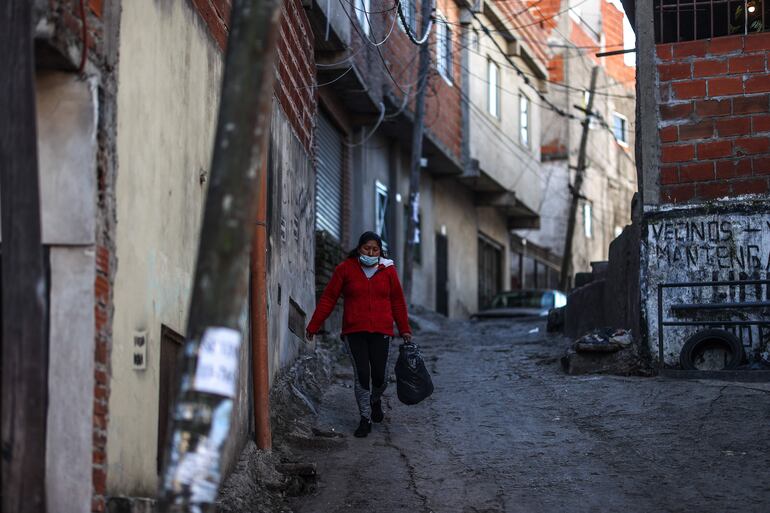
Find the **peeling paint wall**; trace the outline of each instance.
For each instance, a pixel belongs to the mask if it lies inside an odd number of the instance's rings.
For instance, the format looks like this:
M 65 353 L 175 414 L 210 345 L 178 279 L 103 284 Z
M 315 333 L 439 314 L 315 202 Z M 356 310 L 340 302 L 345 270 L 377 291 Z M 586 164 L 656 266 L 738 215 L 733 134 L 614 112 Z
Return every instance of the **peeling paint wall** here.
M 269 232 L 268 253 L 268 309 L 269 363 L 271 380 L 280 369 L 288 365 L 303 351 L 312 349 L 312 345 L 304 340 L 304 329 L 315 307 L 315 231 L 314 189 L 315 179 L 313 163 L 305 148 L 294 132 L 288 118 L 278 103 L 274 101 L 272 111 L 269 173 L 268 228 Z M 292 332 L 290 328 L 290 315 L 292 310 L 297 314 L 304 314 L 302 327 L 297 326 L 299 333 Z
M 770 268 L 770 208 L 764 203 L 747 201 L 743 203 L 724 203 L 707 207 L 669 209 L 649 214 L 642 242 L 642 292 L 644 312 L 647 320 L 649 348 L 654 360 L 659 361 L 659 340 L 660 317 L 665 321 L 686 321 L 701 320 L 718 321 L 767 319 L 767 310 L 761 308 L 717 310 L 675 312 L 671 306 L 684 303 L 699 304 L 768 301 L 768 289 L 765 285 L 719 286 L 692 286 L 662 289 L 663 310 L 659 312 L 660 284 L 677 283 L 767 279 Z M 663 328 L 663 360 L 666 365 L 677 365 L 682 347 L 688 336 L 705 327 L 667 327 Z M 749 361 L 768 358 L 767 335 L 760 336 L 757 327 L 743 329 L 744 345 Z
M 117 231 L 116 240 L 118 265 L 114 288 L 115 307 L 110 408 L 111 420 L 108 433 L 108 492 L 112 495 L 154 496 L 157 490 L 156 459 L 159 389 L 161 324 L 185 335 L 187 309 L 197 249 L 206 182 L 215 127 L 223 58 L 203 22 L 187 2 L 160 2 L 153 0 L 134 0 L 123 4 L 120 47 L 120 72 L 118 92 L 118 128 Z M 133 336 L 137 332 L 148 333 L 147 370 L 133 370 L 132 365 Z

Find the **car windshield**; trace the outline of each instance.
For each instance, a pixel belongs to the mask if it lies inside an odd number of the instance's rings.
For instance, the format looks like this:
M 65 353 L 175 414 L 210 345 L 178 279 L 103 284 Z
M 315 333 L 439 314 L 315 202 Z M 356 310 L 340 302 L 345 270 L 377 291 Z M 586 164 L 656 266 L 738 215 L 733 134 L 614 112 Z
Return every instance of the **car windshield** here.
M 494 298 L 491 305 L 492 308 L 533 308 L 537 309 L 544 308 L 552 308 L 554 305 L 554 299 L 553 295 L 550 291 L 528 290 L 522 290 L 499 295 Z

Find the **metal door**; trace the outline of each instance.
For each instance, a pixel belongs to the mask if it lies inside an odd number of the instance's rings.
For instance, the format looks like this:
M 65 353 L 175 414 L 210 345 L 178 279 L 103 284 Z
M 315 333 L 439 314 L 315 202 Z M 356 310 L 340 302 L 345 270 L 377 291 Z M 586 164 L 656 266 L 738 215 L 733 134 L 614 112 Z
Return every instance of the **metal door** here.
M 436 251 L 436 311 L 448 317 L 449 310 L 448 255 L 448 241 L 447 236 L 437 232 L 435 241 Z
M 316 196 L 316 230 L 325 230 L 338 240 L 341 240 L 342 193 L 343 138 L 340 133 L 323 114 L 319 114 L 317 130 L 317 153 L 318 161 L 315 192 Z
M 482 309 L 487 307 L 495 295 L 499 293 L 502 273 L 501 271 L 502 263 L 502 247 L 487 238 L 480 235 L 478 241 L 478 308 Z

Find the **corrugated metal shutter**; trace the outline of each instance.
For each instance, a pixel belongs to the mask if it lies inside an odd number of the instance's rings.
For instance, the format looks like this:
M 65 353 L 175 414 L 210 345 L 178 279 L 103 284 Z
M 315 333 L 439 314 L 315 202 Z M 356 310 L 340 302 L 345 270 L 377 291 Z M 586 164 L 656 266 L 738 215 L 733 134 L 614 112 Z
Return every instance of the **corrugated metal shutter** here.
M 342 160 L 343 152 L 341 135 L 336 129 L 323 115 L 319 114 L 318 119 L 317 134 L 318 148 L 317 146 L 318 165 L 316 179 L 316 230 L 325 230 L 338 240 L 341 240 L 342 194 Z

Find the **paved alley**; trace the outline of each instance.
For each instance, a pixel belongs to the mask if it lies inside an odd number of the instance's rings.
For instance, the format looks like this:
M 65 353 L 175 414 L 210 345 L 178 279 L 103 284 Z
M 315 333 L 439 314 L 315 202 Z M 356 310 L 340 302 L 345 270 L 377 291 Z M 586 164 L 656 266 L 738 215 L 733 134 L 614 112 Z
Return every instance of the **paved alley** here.
M 606 376 L 573 377 L 562 374 L 558 360 L 564 349 L 563 339 L 546 335 L 541 322 L 449 322 L 433 333 L 420 332 L 415 340 L 421 345 L 437 390 L 424 404 L 408 407 L 398 402 L 392 384 L 386 398 L 386 419 L 365 439 L 354 439 L 351 434 L 358 420 L 351 386 L 352 376 L 346 361 L 341 359 L 316 421 L 320 429 L 345 432 L 345 443 L 335 449 L 304 449 L 301 458 L 318 463 L 319 483 L 314 494 L 294 499 L 291 508 L 301 513 L 342 512 L 564 512 L 599 511 L 650 512 L 767 512 L 770 490 L 767 474 L 770 456 L 766 441 L 770 385 Z

